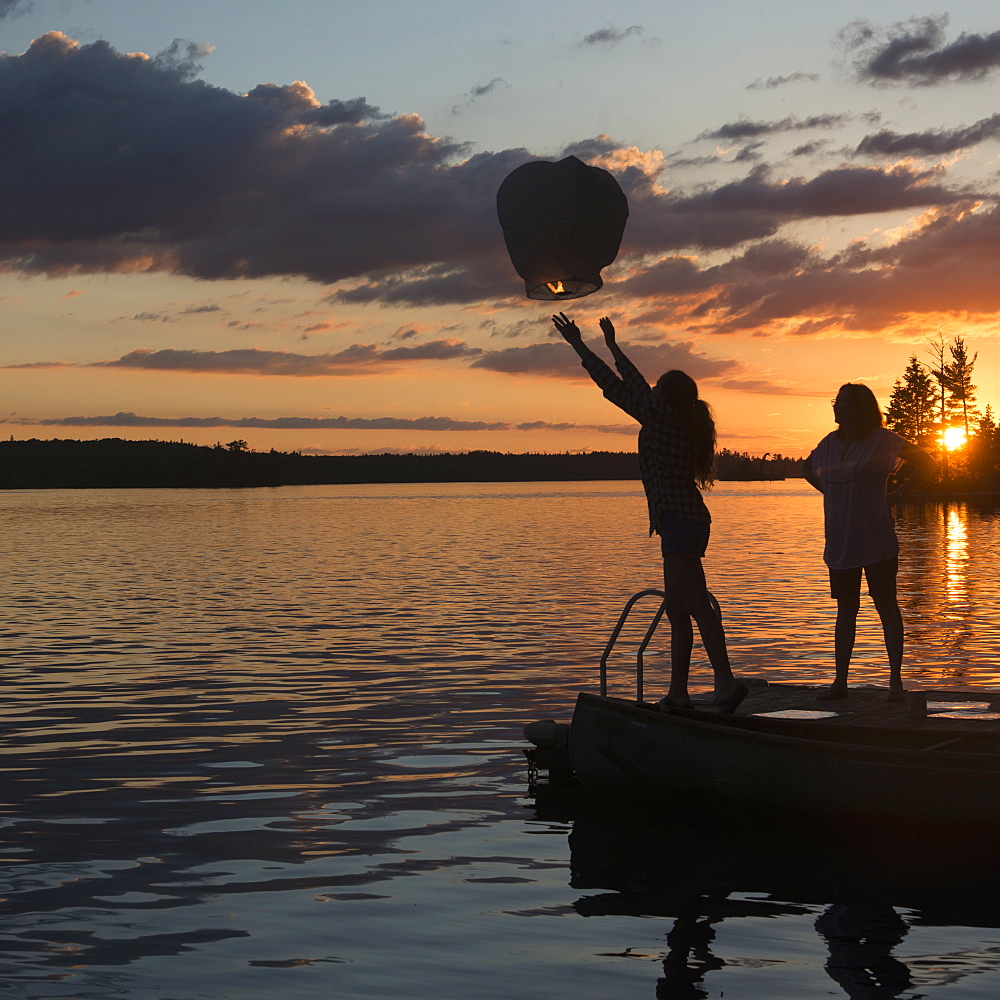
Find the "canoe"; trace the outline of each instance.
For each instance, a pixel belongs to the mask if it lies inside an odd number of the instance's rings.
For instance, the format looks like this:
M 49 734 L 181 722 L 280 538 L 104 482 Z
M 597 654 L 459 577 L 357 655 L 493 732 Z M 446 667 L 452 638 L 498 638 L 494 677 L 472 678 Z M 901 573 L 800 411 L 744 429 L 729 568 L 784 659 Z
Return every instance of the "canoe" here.
M 712 708 L 663 709 L 649 703 L 580 693 L 568 732 L 568 759 L 574 775 L 590 793 L 602 799 L 637 801 L 649 805 L 731 809 L 734 804 L 761 810 L 789 810 L 928 821 L 995 824 L 1000 821 L 1000 713 L 994 712 L 988 695 L 965 692 L 930 691 L 927 715 L 920 718 L 922 702 L 888 703 L 885 690 L 852 689 L 849 698 L 832 703 L 815 701 L 817 689 L 794 685 L 755 685 L 735 715 L 725 715 Z

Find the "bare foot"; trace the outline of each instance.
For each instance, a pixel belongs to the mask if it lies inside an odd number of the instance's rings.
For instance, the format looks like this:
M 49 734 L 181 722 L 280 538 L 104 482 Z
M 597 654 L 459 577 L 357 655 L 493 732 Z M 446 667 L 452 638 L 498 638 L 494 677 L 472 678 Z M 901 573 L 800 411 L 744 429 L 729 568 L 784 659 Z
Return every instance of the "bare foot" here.
M 890 685 L 889 691 L 886 700 L 888 702 L 901 702 L 906 700 L 906 693 L 903 688 Z
M 822 701 L 838 700 L 846 698 L 848 695 L 847 685 L 834 682 L 826 689 L 817 694 L 816 699 Z

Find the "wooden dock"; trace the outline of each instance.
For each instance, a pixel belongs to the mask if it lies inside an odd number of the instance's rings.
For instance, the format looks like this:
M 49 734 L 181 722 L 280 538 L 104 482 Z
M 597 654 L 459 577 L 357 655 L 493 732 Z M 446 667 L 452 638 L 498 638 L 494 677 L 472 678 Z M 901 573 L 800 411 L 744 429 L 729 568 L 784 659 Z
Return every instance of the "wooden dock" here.
M 960 691 L 910 691 L 903 702 L 888 702 L 886 688 L 862 687 L 850 688 L 847 698 L 828 701 L 817 700 L 817 695 L 826 688 L 778 683 L 754 684 L 751 678 L 750 692 L 732 719 L 756 718 L 773 720 L 790 728 L 793 722 L 799 734 L 824 739 L 823 730 L 851 728 L 933 735 L 942 734 L 942 739 L 960 736 L 984 737 L 987 743 L 996 740 L 1000 749 L 1000 693 Z M 693 709 L 697 714 L 718 712 L 713 706 L 695 704 Z

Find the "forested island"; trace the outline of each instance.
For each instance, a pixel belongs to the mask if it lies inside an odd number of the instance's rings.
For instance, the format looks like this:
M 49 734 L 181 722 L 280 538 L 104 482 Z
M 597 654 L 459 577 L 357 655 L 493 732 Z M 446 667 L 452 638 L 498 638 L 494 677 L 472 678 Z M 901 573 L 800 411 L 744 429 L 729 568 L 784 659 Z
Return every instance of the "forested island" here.
M 0 441 L 0 489 L 87 488 L 244 487 L 321 484 L 633 480 L 639 479 L 637 455 L 633 452 L 598 452 L 553 454 L 480 451 L 434 454 L 382 454 L 339 456 L 305 455 L 297 452 L 253 451 L 243 439 L 209 447 L 170 441 L 109 439 L 88 441 L 31 439 Z M 723 449 L 716 458 L 720 480 L 778 480 L 801 475 L 801 460 L 768 454 L 756 457 Z

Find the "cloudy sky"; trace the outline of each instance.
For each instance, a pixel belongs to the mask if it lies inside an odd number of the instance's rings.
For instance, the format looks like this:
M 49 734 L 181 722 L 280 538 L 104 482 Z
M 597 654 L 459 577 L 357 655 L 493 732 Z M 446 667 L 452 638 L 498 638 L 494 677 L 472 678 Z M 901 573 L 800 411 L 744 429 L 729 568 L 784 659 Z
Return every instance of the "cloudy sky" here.
M 958 0 L 942 12 L 891 0 L 817 5 L 788 0 L 622 0 L 617 4 L 539 0 L 370 0 L 365 4 L 310 0 L 0 0 L 0 344 L 1 433 L 20 437 L 132 437 L 213 443 L 243 437 L 255 448 L 322 452 L 631 449 L 635 426 L 601 397 L 550 325 L 551 304 L 527 300 L 507 257 L 495 211 L 495 190 L 523 162 L 574 155 L 612 171 L 629 197 L 631 213 L 619 256 L 599 293 L 565 305 L 591 336 L 606 313 L 650 380 L 671 366 L 688 370 L 716 410 L 722 446 L 803 455 L 831 425 L 829 400 L 844 381 L 866 381 L 884 402 L 911 355 L 925 357 L 928 337 L 961 335 L 980 358 L 975 375 L 981 401 L 1000 409 L 1000 10 L 994 1 Z

